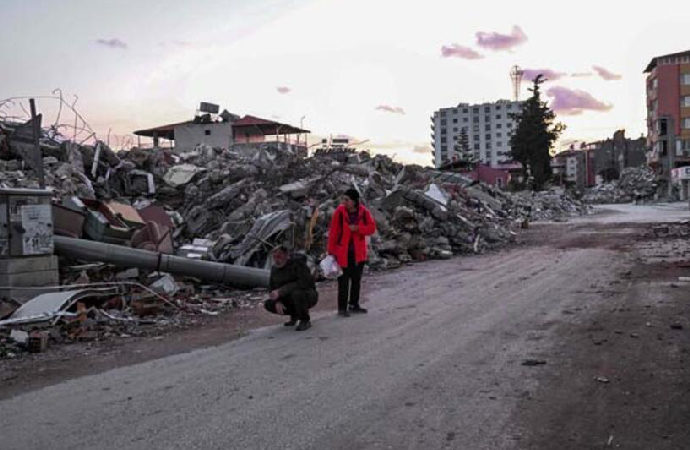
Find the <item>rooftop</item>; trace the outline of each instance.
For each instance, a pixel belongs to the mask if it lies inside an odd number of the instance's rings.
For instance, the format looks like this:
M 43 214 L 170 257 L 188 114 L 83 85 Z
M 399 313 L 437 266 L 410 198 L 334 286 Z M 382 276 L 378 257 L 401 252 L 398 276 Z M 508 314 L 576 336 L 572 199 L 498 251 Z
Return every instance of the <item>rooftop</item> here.
M 231 123 L 232 125 L 233 133 L 241 133 L 245 135 L 262 135 L 266 136 L 308 133 L 311 131 L 302 129 L 286 124 L 249 115 L 245 115 L 244 117 Z M 181 122 L 163 125 L 151 128 L 134 131 L 134 135 L 152 137 L 156 134 L 161 138 L 170 140 L 174 140 L 174 127 L 196 123 L 195 119 Z M 199 125 L 210 125 L 219 124 L 225 122 L 200 122 Z
M 647 66 L 643 73 L 648 73 L 652 71 L 658 64 L 661 59 L 669 58 L 686 57 L 690 57 L 690 50 L 686 51 L 663 55 L 662 56 L 654 57 Z

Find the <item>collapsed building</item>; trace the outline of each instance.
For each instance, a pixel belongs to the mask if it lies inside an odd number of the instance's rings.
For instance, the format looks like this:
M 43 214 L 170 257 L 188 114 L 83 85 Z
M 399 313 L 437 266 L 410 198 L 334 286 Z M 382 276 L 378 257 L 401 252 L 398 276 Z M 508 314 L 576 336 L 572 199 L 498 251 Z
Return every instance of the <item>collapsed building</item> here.
M 114 151 L 101 141 L 86 146 L 42 130 L 39 140 L 41 166 L 51 201 L 56 253 L 60 256 L 59 283 L 64 288 L 37 303 L 51 306 L 38 316 L 21 312 L 40 295 L 22 306 L 9 297 L 0 313 L 0 327 L 38 328 L 63 323 L 63 337 L 81 335 L 87 323 L 94 330 L 141 323 L 143 316 L 191 313 L 217 314 L 218 309 L 237 304 L 236 297 L 259 299 L 256 295 L 232 290 L 240 285 L 263 286 L 271 249 L 280 243 L 307 255 L 313 268 L 324 255 L 329 223 L 341 195 L 348 187 L 357 189 L 377 221 L 378 232 L 370 238 L 370 270 L 392 269 L 415 261 L 450 258 L 454 255 L 481 252 L 506 245 L 514 240 L 517 227 L 525 220 L 559 220 L 588 212 L 588 207 L 558 191 L 511 194 L 458 174 L 394 162 L 389 157 L 346 149 L 321 149 L 308 158 L 300 147 L 287 142 L 239 139 L 224 147 L 199 144 L 188 150 L 179 142 L 172 148 L 159 147 Z M 14 138 L 27 124 L 1 123 L 0 188 L 39 188 L 35 167 L 28 158 L 24 142 Z M 229 123 L 253 127 L 258 137 L 277 131 L 275 124 L 258 123 L 257 118 L 232 116 Z M 194 266 L 188 260 L 217 266 Z M 256 272 L 242 272 L 239 267 L 255 268 Z M 174 138 L 179 139 L 179 129 L 173 125 Z

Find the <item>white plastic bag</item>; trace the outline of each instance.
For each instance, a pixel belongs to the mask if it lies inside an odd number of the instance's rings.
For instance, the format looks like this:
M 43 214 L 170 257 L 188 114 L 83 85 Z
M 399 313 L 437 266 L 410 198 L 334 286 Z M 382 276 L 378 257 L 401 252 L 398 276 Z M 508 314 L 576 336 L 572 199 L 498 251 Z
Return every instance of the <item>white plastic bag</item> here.
M 343 272 L 341 268 L 337 262 L 334 256 L 329 255 L 320 262 L 320 268 L 325 278 L 330 279 L 335 279 L 341 276 Z

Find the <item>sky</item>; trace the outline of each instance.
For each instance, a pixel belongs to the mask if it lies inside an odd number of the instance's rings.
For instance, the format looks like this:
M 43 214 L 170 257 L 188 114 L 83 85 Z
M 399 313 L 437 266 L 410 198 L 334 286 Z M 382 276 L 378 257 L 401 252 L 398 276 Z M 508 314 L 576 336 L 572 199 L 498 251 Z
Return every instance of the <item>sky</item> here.
M 250 114 L 306 127 L 315 137 L 346 134 L 375 152 L 388 154 L 403 162 L 430 165 L 430 118 L 438 108 L 512 98 L 510 68 L 518 64 L 526 73 L 520 96 L 528 97 L 529 77 L 544 72 L 548 80 L 542 87 L 544 98 L 567 127 L 558 145 L 563 148 L 575 141 L 591 141 L 611 137 L 616 129 L 625 129 L 628 136 L 637 137 L 646 132 L 644 69 L 652 57 L 690 49 L 690 9 L 684 1 L 668 0 L 661 9 L 619 0 L 552 1 L 548 2 L 494 1 L 469 2 L 433 0 L 412 3 L 395 0 L 117 0 L 0 0 L 3 22 L 0 32 L 0 56 L 4 62 L 0 87 L 0 99 L 35 96 L 49 123 L 56 118 L 58 102 L 51 98 L 60 90 L 66 103 L 73 104 L 100 139 L 110 135 L 113 144 L 129 142 L 133 130 L 191 119 L 200 101 L 214 102 L 239 115 Z M 18 113 L 22 99 L 0 107 L 0 114 Z M 75 115 L 63 109 L 59 122 L 72 122 Z

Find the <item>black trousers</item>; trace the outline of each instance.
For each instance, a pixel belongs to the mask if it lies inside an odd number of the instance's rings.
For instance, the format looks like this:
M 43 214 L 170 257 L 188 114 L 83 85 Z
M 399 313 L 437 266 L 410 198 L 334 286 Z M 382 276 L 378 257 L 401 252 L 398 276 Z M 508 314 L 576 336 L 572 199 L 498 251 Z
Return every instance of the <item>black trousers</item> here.
M 277 315 L 276 302 L 282 303 L 285 309 L 285 315 L 289 315 L 293 319 L 308 321 L 310 320 L 309 309 L 316 305 L 318 301 L 318 294 L 316 290 L 311 289 L 307 290 L 295 290 L 290 294 L 275 300 L 270 299 L 265 301 L 264 306 L 266 310 Z
M 354 252 L 350 251 L 348 257 L 348 266 L 343 269 L 343 273 L 338 279 L 338 310 L 343 311 L 347 310 L 348 303 L 353 307 L 359 307 L 361 279 L 364 267 L 364 263 L 357 264 L 355 258 Z

